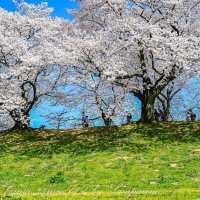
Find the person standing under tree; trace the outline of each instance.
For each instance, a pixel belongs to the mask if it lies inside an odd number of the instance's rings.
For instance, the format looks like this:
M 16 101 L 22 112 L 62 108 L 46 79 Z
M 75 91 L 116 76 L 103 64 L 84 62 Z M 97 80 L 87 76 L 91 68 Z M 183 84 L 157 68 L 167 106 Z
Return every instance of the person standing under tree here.
M 193 111 L 191 115 L 191 121 L 195 121 L 196 119 L 196 115 Z
M 106 127 L 110 127 L 112 124 L 112 119 L 109 115 L 105 115 L 104 121 L 105 119 L 105 125 Z
M 127 124 L 131 124 L 132 122 L 132 117 L 131 113 L 128 113 L 127 116 Z
M 159 120 L 162 121 L 166 121 L 166 117 L 164 113 L 160 108 L 158 112 L 159 114 Z
M 87 128 L 89 127 L 89 117 L 87 115 L 85 118 L 85 123 L 84 127 Z
M 110 117 L 107 115 L 105 115 L 105 125 L 108 126 L 110 125 Z
M 192 119 L 192 113 L 193 115 L 192 109 L 189 109 L 187 112 L 186 120 L 189 121 L 193 120 Z
M 87 116 L 85 116 L 85 112 L 82 112 L 82 126 L 85 128 L 89 127 L 89 117 Z
M 158 121 L 160 121 L 160 114 L 157 110 L 156 108 L 154 111 L 155 120 Z
M 112 126 L 113 121 L 111 117 L 111 116 L 108 117 L 109 127 Z
M 82 125 L 84 128 L 85 120 L 85 112 L 82 112 L 82 116 L 81 121 L 82 121 Z

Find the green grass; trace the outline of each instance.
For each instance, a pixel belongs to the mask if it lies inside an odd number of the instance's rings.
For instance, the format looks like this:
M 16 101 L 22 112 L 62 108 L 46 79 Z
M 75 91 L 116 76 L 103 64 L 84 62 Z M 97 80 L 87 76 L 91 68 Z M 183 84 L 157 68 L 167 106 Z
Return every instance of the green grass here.
M 34 199 L 39 200 L 88 200 L 99 199 L 103 200 L 112 199 L 122 200 L 126 199 L 149 200 L 185 200 L 200 199 L 200 123 L 180 123 L 169 123 L 145 125 L 136 125 L 119 127 L 71 130 L 58 132 L 53 130 L 45 131 L 37 131 L 11 132 L 0 136 L 0 199 L 5 200 L 30 200 Z

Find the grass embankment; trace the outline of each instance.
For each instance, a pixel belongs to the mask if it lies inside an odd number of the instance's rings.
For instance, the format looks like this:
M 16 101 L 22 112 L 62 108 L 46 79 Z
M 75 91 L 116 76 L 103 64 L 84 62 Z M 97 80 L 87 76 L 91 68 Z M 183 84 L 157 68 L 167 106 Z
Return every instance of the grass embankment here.
M 126 199 L 149 200 L 190 200 L 200 198 L 200 123 L 174 123 L 143 125 L 137 125 L 118 127 L 60 131 L 36 131 L 12 132 L 0 136 L 0 194 L 3 200 L 48 200 L 92 200 L 96 199 L 103 200 L 113 199 L 122 200 Z

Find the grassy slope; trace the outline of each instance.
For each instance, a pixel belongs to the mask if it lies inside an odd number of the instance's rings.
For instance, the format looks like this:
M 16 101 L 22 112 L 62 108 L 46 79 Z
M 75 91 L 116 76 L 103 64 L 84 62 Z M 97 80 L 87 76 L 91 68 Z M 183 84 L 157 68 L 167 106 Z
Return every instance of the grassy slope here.
M 200 123 L 166 123 L 168 124 L 137 125 L 106 129 L 104 128 L 63 131 L 58 132 L 54 131 L 28 131 L 21 133 L 14 132 L 0 136 L 0 192 L 4 199 L 28 199 L 26 200 L 39 199 L 66 200 L 120 199 L 157 200 L 180 199 L 188 200 L 200 198 Z M 15 196 L 20 198 L 10 198 L 5 196 Z

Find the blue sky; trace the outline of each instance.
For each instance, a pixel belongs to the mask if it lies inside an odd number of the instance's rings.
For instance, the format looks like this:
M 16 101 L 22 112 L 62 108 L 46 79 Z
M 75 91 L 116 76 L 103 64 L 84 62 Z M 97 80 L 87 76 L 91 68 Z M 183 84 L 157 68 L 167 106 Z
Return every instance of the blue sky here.
M 49 7 L 53 7 L 55 10 L 56 11 L 52 14 L 55 16 L 63 17 L 69 19 L 71 19 L 71 17 L 68 13 L 67 15 L 66 9 L 77 8 L 78 6 L 78 4 L 72 0 L 27 0 L 25 1 L 29 3 L 33 3 L 37 4 L 43 2 L 48 2 Z M 13 0 L 0 0 L 0 7 L 1 7 L 7 10 L 11 11 L 15 11 L 15 7 L 12 1 Z

